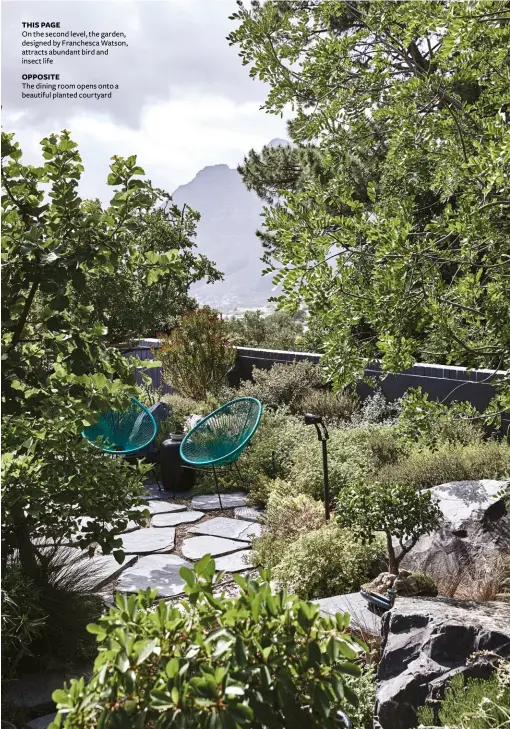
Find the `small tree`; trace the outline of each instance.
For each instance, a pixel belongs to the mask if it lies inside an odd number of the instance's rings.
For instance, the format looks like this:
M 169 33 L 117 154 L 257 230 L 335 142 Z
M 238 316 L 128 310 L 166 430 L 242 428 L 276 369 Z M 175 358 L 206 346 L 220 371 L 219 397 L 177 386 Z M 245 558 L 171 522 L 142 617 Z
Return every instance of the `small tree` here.
M 166 381 L 182 393 L 197 400 L 205 400 L 208 394 L 216 394 L 226 383 L 226 374 L 235 362 L 236 354 L 227 335 L 227 326 L 219 314 L 207 307 L 190 312 L 182 317 L 180 323 L 164 341 L 158 352 L 158 357 L 162 363 L 163 373 Z
M 432 501 L 430 492 L 417 490 L 411 486 L 394 484 L 364 484 L 356 487 L 346 488 L 340 492 L 337 503 L 336 514 L 338 522 L 342 526 L 354 529 L 363 541 L 372 541 L 377 532 L 385 532 L 390 573 L 397 575 L 400 563 L 407 553 L 411 550 L 422 535 L 429 533 L 438 526 L 441 513 L 436 503 Z M 397 555 L 394 540 L 398 541 L 400 549 Z
M 186 583 L 187 598 L 176 605 L 163 601 L 155 602 L 156 591 L 148 590 L 129 597 L 117 594 L 117 607 L 87 629 L 98 637 L 99 651 L 91 680 L 73 680 L 70 687 L 52 693 L 59 711 L 51 729 L 106 726 L 145 727 L 149 726 L 203 729 L 253 729 L 293 727 L 307 729 L 332 729 L 343 726 L 348 704 L 358 705 L 357 694 L 347 684 L 345 676 L 360 676 L 358 661 L 365 654 L 366 646 L 349 632 L 349 615 L 322 616 L 318 605 L 307 603 L 283 591 L 272 594 L 267 573 L 253 581 L 238 575 L 234 578 L 240 588 L 240 595 L 233 598 L 215 595 L 216 586 L 224 573 L 215 576 L 215 562 L 208 555 L 196 564 L 193 571 L 183 566 L 180 573 Z

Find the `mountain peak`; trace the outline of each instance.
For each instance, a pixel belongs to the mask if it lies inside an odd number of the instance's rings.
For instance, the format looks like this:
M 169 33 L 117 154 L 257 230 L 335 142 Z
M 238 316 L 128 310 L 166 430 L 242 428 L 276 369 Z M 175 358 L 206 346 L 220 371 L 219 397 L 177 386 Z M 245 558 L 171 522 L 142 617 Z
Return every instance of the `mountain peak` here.
M 273 138 L 266 146 L 270 147 L 287 146 L 291 146 L 291 143 L 287 140 L 286 140 L 279 138 Z

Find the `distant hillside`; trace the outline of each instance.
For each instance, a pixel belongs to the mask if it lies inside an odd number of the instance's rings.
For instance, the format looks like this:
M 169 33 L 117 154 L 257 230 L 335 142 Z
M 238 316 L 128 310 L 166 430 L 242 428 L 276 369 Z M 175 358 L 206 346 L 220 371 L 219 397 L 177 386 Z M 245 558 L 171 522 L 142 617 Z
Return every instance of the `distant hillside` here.
M 271 277 L 262 277 L 262 245 L 254 233 L 263 224 L 260 215 L 263 206 L 256 194 L 246 189 L 238 172 L 224 164 L 202 168 L 191 182 L 181 186 L 173 193 L 174 202 L 180 206 L 185 203 L 200 212 L 201 216 L 197 231 L 197 243 L 199 252 L 210 258 L 224 274 L 224 281 L 210 285 L 199 283 L 192 288 L 192 294 L 202 303 L 211 304 L 228 313 L 237 307 L 259 307 L 265 304 L 272 291 Z M 269 142 L 271 146 L 289 144 L 284 140 L 276 139 Z

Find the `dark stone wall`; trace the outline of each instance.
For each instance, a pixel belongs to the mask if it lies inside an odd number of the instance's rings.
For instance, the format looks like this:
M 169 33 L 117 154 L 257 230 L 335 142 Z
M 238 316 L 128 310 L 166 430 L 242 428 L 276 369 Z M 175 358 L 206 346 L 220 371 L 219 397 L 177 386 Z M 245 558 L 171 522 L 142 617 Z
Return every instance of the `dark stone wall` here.
M 368 366 L 365 371 L 367 375 L 377 380 L 387 400 L 393 401 L 403 396 L 409 388 L 421 387 L 423 391 L 428 393 L 431 399 L 447 403 L 454 401 L 467 401 L 480 411 L 485 409 L 495 394 L 495 383 L 499 374 L 491 370 L 468 370 L 462 367 L 447 366 L 424 363 L 418 363 L 403 372 L 382 377 L 380 367 L 376 364 Z M 237 358 L 234 366 L 229 375 L 229 384 L 236 388 L 240 382 L 251 379 L 253 367 L 269 369 L 276 363 L 290 363 L 304 360 L 319 363 L 322 356 L 317 353 L 295 352 L 268 350 L 245 347 L 237 347 Z M 159 343 L 155 340 L 143 340 L 136 349 L 126 352 L 126 356 L 134 356 L 140 359 L 153 359 L 153 351 L 157 351 Z M 163 380 L 160 368 L 146 370 L 153 381 L 154 387 L 165 392 L 174 391 Z M 373 392 L 373 388 L 364 383 L 359 383 L 356 388 L 360 398 L 364 399 Z M 510 413 L 502 417 L 503 432 L 507 432 L 510 427 Z

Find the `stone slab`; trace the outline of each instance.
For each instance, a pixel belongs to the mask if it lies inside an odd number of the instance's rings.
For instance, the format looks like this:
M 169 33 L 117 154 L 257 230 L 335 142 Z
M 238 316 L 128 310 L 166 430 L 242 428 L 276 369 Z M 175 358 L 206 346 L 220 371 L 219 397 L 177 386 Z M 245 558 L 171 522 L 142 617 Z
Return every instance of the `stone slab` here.
M 46 671 L 42 673 L 25 673 L 22 678 L 10 681 L 2 687 L 2 703 L 9 703 L 21 708 L 30 713 L 41 713 L 45 711 L 50 712 L 56 708 L 50 696 L 54 691 L 62 688 L 65 682 L 69 683 L 70 679 L 83 676 L 88 680 L 92 672 L 92 667 L 88 665 L 74 671 Z
M 361 632 L 373 636 L 380 636 L 381 628 L 381 617 L 369 609 L 369 603 L 358 593 L 345 594 L 321 599 L 313 601 L 320 605 L 321 613 L 331 615 L 348 612 L 351 617 L 351 624 Z
M 253 522 L 262 522 L 265 513 L 263 509 L 249 506 L 239 507 L 234 510 L 234 517 L 241 520 Z
M 224 555 L 239 550 L 239 542 L 233 540 L 210 536 L 199 536 L 184 540 L 181 549 L 184 556 L 193 560 L 197 560 L 209 553 L 213 557 Z
M 130 566 L 135 563 L 137 559 L 136 555 L 126 556 L 122 564 L 119 564 L 112 555 L 97 555 L 91 558 L 86 557 L 83 563 L 83 569 L 88 571 L 89 569 L 93 572 L 96 582 L 93 589 L 97 590 L 111 582 L 123 571 Z
M 250 558 L 252 554 L 252 549 L 243 549 L 236 552 L 220 557 L 215 560 L 217 571 L 236 572 L 252 569 Z
M 151 515 L 166 513 L 181 512 L 187 509 L 186 504 L 179 504 L 173 503 L 163 500 L 153 500 L 148 502 L 149 511 Z
M 49 714 L 33 719 L 26 724 L 26 727 L 29 727 L 31 729 L 46 729 L 54 720 L 56 716 L 56 712 Z
M 123 544 L 123 549 L 126 554 L 147 554 L 159 552 L 168 552 L 173 549 L 175 541 L 175 528 L 169 527 L 165 528 L 153 529 L 151 528 L 141 529 L 122 536 Z
M 151 523 L 152 527 L 160 528 L 170 526 L 176 526 L 182 524 L 196 522 L 204 516 L 204 512 L 196 511 L 181 511 L 183 512 L 171 513 L 163 513 L 155 515 L 152 519 Z
M 205 494 L 203 495 L 193 497 L 191 504 L 192 508 L 198 510 L 215 510 L 221 508 L 217 494 Z M 246 506 L 247 502 L 247 494 L 243 492 L 235 492 L 237 493 L 221 494 L 221 498 L 223 509 L 241 507 Z
M 153 555 L 141 557 L 135 565 L 126 570 L 121 574 L 118 587 L 119 591 L 127 593 L 135 593 L 140 589 L 144 590 L 148 587 L 158 590 L 159 597 L 171 597 L 183 592 L 185 583 L 179 575 L 179 571 L 182 566 L 192 567 L 191 563 L 176 555 L 168 554 Z
M 216 517 L 194 527 L 190 529 L 190 532 L 203 535 L 208 535 L 249 542 L 254 538 L 260 536 L 262 528 L 260 524 L 242 520 L 223 517 Z

